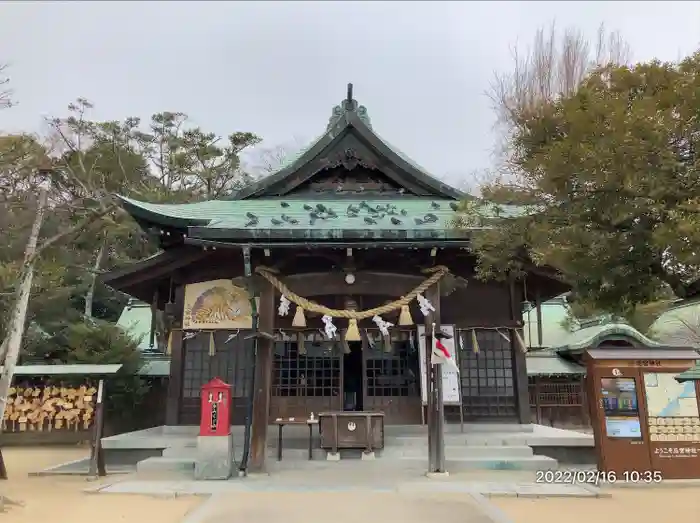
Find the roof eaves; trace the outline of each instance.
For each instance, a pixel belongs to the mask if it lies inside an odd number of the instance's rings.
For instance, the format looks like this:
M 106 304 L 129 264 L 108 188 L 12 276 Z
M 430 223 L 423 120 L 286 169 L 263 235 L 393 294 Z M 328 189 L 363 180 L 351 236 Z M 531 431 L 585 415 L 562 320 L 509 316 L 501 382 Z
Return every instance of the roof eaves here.
M 185 228 L 189 226 L 201 225 L 205 225 L 210 221 L 196 218 L 180 217 L 169 215 L 165 212 L 160 212 L 152 209 L 153 204 L 149 204 L 146 202 L 142 202 L 120 195 L 115 195 L 121 202 L 122 206 L 134 219 L 153 224 L 161 225 L 166 227 Z M 175 208 L 184 204 L 170 204 Z
M 616 335 L 627 336 L 639 342 L 645 346 L 651 348 L 661 347 L 662 345 L 644 335 L 635 328 L 623 323 L 610 323 L 612 324 L 598 325 L 581 329 L 572 332 L 569 338 L 564 340 L 559 346 L 553 348 L 559 352 L 570 352 L 581 351 L 597 345 L 607 337 Z
M 678 382 L 682 383 L 688 381 L 700 381 L 700 362 L 696 362 L 694 366 L 679 374 L 675 378 Z

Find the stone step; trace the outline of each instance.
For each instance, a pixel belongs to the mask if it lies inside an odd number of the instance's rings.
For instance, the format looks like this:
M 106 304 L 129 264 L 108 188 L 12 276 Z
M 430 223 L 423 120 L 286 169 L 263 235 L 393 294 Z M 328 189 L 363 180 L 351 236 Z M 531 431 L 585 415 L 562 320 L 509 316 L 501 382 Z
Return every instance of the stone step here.
M 533 424 L 504 423 L 464 423 L 463 430 L 459 423 L 445 423 L 444 428 L 445 434 L 499 433 L 533 433 Z M 388 436 L 413 434 L 418 435 L 423 434 L 427 434 L 427 425 L 385 425 L 385 434 Z
M 498 447 L 527 446 L 527 438 L 523 437 L 503 435 L 504 434 L 492 435 L 487 434 L 479 435 L 451 435 L 445 434 L 444 439 L 446 446 L 494 446 Z M 385 439 L 385 447 L 392 447 L 396 446 L 403 447 L 427 447 L 428 441 L 427 436 L 399 436 Z
M 290 448 L 283 447 L 282 458 L 284 460 L 308 460 L 308 449 Z M 326 451 L 319 448 L 312 448 L 312 456 L 314 460 L 321 460 L 326 458 Z M 267 457 L 270 460 L 277 460 L 278 453 L 276 448 L 268 448 Z
M 457 459 L 446 458 L 446 469 L 450 472 L 457 472 L 473 470 L 555 470 L 559 467 L 557 461 L 551 458 L 544 456 L 514 457 L 495 457 L 484 456 L 480 457 Z M 423 461 L 427 463 L 427 458 L 412 458 L 401 458 L 401 461 Z
M 197 458 L 198 452 L 196 447 L 171 447 L 163 450 L 162 456 L 165 458 L 190 459 L 194 461 Z M 308 459 L 308 447 L 301 448 L 287 447 L 286 444 L 283 448 L 283 459 Z M 325 459 L 326 452 L 316 446 L 312 450 L 313 459 Z M 276 447 L 267 447 L 267 455 L 268 459 L 277 459 L 278 452 Z M 241 459 L 243 452 L 243 447 L 234 447 L 233 456 L 237 459 Z
M 192 477 L 194 473 L 195 464 L 194 459 L 188 458 L 166 457 L 151 457 L 138 462 L 136 467 L 138 477 L 144 477 L 165 476 L 170 477 L 174 475 Z
M 445 455 L 447 459 L 475 458 L 486 456 L 501 458 L 506 458 L 529 457 L 533 456 L 533 449 L 525 445 L 515 446 L 500 446 L 494 447 L 474 446 L 458 445 L 460 446 L 445 445 Z M 427 444 L 423 447 L 413 447 L 409 446 L 401 447 L 386 447 L 382 453 L 382 457 L 418 457 L 427 459 L 428 453 Z

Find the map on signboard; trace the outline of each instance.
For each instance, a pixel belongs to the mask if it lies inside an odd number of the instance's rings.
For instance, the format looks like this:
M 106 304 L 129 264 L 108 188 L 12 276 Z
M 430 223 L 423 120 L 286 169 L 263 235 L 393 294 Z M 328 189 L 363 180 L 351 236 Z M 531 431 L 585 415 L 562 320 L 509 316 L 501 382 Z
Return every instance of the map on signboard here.
M 644 385 L 649 417 L 695 417 L 699 415 L 694 381 L 678 384 L 673 373 L 644 373 Z

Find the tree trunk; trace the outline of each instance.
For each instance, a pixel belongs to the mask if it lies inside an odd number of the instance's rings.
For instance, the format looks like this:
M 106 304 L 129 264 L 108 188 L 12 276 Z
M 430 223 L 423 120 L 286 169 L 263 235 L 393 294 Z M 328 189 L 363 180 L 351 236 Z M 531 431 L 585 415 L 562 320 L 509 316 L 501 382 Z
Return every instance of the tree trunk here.
M 102 264 L 106 251 L 106 242 L 103 238 L 100 245 L 91 275 L 91 281 L 85 296 L 85 306 L 84 313 L 86 317 L 91 318 L 93 315 L 93 307 L 96 283 L 97 281 L 97 276 Z
M 37 212 L 25 253 L 25 269 L 19 291 L 19 296 L 15 304 L 7 336 L 6 353 L 0 381 L 0 419 L 3 419 L 8 395 L 16 365 L 18 360 L 23 336 L 34 270 L 35 252 L 47 202 L 48 189 L 41 189 Z

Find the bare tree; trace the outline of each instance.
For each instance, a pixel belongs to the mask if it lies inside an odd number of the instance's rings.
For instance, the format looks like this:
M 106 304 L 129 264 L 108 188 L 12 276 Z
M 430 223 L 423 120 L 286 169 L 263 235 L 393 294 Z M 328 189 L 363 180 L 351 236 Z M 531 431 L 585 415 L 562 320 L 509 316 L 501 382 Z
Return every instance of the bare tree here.
M 700 348 L 700 310 L 690 305 L 668 313 L 669 319 L 660 323 L 655 327 L 650 330 L 649 335 L 658 342 L 668 346 L 676 346 Z
M 287 163 L 293 159 L 307 144 L 299 137 L 295 137 L 287 142 L 270 147 L 262 147 L 258 148 L 251 154 L 252 158 L 248 159 L 252 170 L 260 175 L 264 176 L 272 174 L 282 168 Z
M 487 94 L 492 102 L 497 118 L 497 126 L 501 140 L 497 145 L 496 154 L 501 160 L 509 145 L 509 138 L 521 114 L 537 110 L 542 102 L 550 101 L 573 92 L 590 72 L 599 67 L 614 64 L 627 64 L 631 59 L 630 47 L 618 32 L 608 32 L 603 24 L 599 27 L 595 41 L 591 41 L 577 28 L 571 26 L 560 32 L 553 22 L 549 28 L 541 28 L 536 32 L 533 44 L 524 50 L 516 44 L 512 50 L 514 68 L 507 72 L 496 72 Z M 498 173 L 502 177 L 512 173 Z
M 7 68 L 7 64 L 0 64 L 0 109 L 10 107 L 12 104 L 11 96 L 12 92 L 8 87 L 9 83 L 9 79 L 6 75 L 5 72 Z

